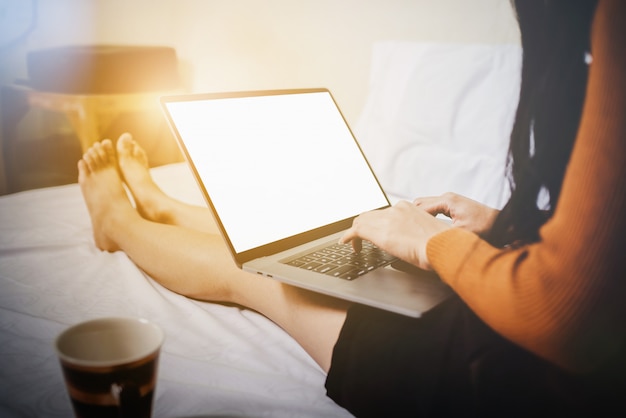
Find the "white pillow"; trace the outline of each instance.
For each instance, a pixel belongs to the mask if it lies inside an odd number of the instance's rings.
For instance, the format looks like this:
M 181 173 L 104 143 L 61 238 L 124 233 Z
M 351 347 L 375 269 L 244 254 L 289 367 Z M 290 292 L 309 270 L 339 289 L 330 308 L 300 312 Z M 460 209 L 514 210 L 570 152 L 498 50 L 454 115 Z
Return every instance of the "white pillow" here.
M 521 60 L 521 46 L 515 45 L 424 43 L 385 41 L 374 44 L 368 99 L 354 129 L 355 134 L 383 187 L 391 196 L 404 199 L 441 194 L 451 190 L 499 209 L 508 199 L 508 186 L 504 173 L 508 144 L 519 92 Z

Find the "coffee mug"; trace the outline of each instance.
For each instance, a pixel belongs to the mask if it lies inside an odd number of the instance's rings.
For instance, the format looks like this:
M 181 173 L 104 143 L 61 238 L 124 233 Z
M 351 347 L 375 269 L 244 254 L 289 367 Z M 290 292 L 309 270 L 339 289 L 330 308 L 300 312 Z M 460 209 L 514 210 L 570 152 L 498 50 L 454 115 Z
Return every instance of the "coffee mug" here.
M 126 318 L 105 318 L 92 320 L 75 325 L 62 332 L 56 340 L 55 346 L 61 365 L 67 389 L 76 417 L 122 417 L 147 418 L 151 416 L 157 374 L 159 353 L 164 339 L 164 334 L 158 326 L 144 319 Z

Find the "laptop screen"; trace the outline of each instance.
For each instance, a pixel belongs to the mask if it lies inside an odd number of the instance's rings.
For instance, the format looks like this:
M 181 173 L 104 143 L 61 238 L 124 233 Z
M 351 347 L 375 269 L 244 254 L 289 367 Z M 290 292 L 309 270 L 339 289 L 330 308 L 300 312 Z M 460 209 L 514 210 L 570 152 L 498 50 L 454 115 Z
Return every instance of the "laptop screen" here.
M 184 151 L 233 249 L 239 253 L 353 217 L 363 212 L 387 206 L 388 201 L 377 181 L 329 92 L 325 90 L 311 90 L 303 92 L 267 92 L 252 94 L 190 96 L 186 98 L 164 99 L 164 105 Z

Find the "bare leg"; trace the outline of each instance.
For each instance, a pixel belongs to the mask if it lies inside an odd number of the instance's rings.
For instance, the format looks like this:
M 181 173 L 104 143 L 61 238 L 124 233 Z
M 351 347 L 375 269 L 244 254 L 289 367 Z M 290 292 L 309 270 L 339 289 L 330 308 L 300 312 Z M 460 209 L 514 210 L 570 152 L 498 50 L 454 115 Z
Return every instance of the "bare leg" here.
M 243 272 L 233 264 L 220 236 L 180 226 L 154 222 L 144 218 L 133 208 L 125 193 L 117 167 L 117 161 L 111 141 L 104 140 L 87 151 L 78 165 L 80 186 L 91 217 L 96 245 L 103 250 L 111 251 L 122 250 L 141 268 L 166 287 L 178 293 L 199 299 L 235 303 L 260 312 L 275 322 L 296 339 L 324 370 L 328 370 L 334 345 L 344 321 L 347 303 L 297 289 L 264 277 Z M 142 211 L 149 212 L 145 206 Z

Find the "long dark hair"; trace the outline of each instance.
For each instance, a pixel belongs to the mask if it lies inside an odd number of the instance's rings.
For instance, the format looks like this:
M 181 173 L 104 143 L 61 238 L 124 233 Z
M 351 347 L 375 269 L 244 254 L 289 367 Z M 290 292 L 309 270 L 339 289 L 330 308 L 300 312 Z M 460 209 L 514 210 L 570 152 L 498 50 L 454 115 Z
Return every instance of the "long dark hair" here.
M 553 213 L 558 199 L 564 174 L 576 136 L 584 102 L 588 72 L 591 23 L 597 0 L 515 0 L 515 8 L 520 28 L 523 53 L 521 82 L 519 102 L 511 135 L 507 166 L 507 173 L 511 189 L 511 197 L 494 223 L 489 239 L 493 244 L 500 246 L 517 242 L 528 243 L 539 240 L 538 230 Z M 548 208 L 538 208 L 538 198 L 543 188 L 550 195 Z

